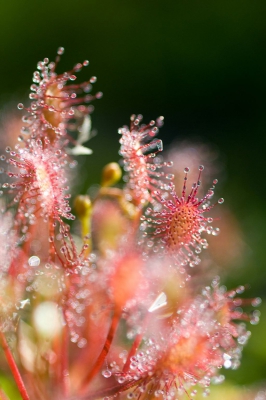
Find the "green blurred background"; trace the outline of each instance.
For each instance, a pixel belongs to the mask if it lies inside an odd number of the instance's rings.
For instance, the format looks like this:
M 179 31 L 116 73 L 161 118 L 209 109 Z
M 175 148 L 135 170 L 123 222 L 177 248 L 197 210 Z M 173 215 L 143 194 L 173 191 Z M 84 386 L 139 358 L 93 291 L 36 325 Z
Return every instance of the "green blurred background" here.
M 48 0 L 42 1 L 2 0 L 0 4 L 0 55 L 1 107 L 7 104 L 12 105 L 26 98 L 37 61 L 47 57 L 53 60 L 57 47 L 64 46 L 66 51 L 60 66 L 61 71 L 71 68 L 75 63 L 89 58 L 91 66 L 80 74 L 81 80 L 95 74 L 99 78 L 94 89 L 104 91 L 103 100 L 95 102 L 96 109 L 93 115 L 93 128 L 97 129 L 98 135 L 89 142 L 95 153 L 88 158 L 81 158 L 82 174 L 85 180 L 78 189 L 84 192 L 89 185 L 99 181 L 101 167 L 107 162 L 118 160 L 118 141 L 117 128 L 127 123 L 131 113 L 142 113 L 147 121 L 161 115 L 165 115 L 165 125 L 161 132 L 161 136 L 167 145 L 174 139 L 197 138 L 218 148 L 227 172 L 218 190 L 236 216 L 243 231 L 248 250 L 241 267 L 232 265 L 227 283 L 229 287 L 242 283 L 250 283 L 251 287 L 246 296 L 259 296 L 266 298 L 266 237 L 265 188 L 266 166 L 266 122 L 265 117 L 266 65 L 265 60 L 266 18 L 266 0 L 207 0 L 203 1 L 181 0 L 162 1 L 150 0 L 82 0 L 72 1 Z M 266 378 L 266 306 L 261 305 L 262 317 L 260 325 L 253 328 L 253 337 L 245 350 L 241 369 L 228 374 L 232 382 L 243 384 L 263 383 Z

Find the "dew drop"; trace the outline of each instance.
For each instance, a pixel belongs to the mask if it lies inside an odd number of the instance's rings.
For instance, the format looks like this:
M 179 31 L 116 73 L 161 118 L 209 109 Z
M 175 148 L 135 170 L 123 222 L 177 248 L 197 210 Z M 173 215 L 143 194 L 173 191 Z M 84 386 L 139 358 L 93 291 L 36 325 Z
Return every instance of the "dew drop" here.
M 174 174 L 167 174 L 165 177 L 166 179 L 173 180 L 174 178 Z
M 255 307 L 261 304 L 262 301 L 260 297 L 255 298 L 254 300 L 252 300 L 251 304 L 254 308 Z
M 57 51 L 58 56 L 59 55 L 62 55 L 64 52 L 64 47 L 59 47 Z
M 210 393 L 210 390 L 209 389 L 205 389 L 203 393 L 202 392 L 203 397 L 208 397 Z
M 245 290 L 245 286 L 241 285 L 242 286 L 237 287 L 236 292 L 238 294 L 242 294 Z
M 102 375 L 106 378 L 110 378 L 112 376 L 112 372 L 111 371 L 107 369 L 107 370 L 102 371 Z
M 36 256 L 31 256 L 28 261 L 29 266 L 34 267 L 36 267 L 40 265 L 40 258 Z
M 164 118 L 165 117 L 161 116 L 157 118 L 156 121 L 157 126 L 159 127 L 163 126 L 164 122 Z
M 95 96 L 96 98 L 97 99 L 101 99 L 103 97 L 103 93 L 102 92 L 98 92 L 98 94 L 97 92 Z
M 79 340 L 77 344 L 78 347 L 80 348 L 84 348 L 86 346 L 87 342 L 88 341 L 84 338 L 83 338 Z

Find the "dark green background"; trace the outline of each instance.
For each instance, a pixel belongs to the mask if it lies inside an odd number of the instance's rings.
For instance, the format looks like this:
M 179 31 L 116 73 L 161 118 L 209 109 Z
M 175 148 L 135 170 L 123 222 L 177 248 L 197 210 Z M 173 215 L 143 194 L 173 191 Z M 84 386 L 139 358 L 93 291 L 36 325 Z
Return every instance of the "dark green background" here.
M 90 62 L 89 70 L 81 73 L 81 79 L 85 79 L 87 73 L 99 77 L 94 89 L 104 91 L 103 100 L 95 102 L 96 109 L 93 115 L 93 127 L 98 130 L 98 136 L 89 143 L 95 154 L 81 161 L 83 175 L 86 180 L 80 190 L 85 191 L 88 185 L 99 180 L 101 166 L 110 161 L 118 160 L 118 142 L 117 127 L 127 123 L 131 113 L 142 113 L 147 121 L 161 115 L 165 115 L 165 125 L 160 136 L 169 144 L 173 138 L 199 138 L 218 147 L 226 166 L 227 178 L 218 190 L 237 217 L 250 250 L 242 268 L 232 269 L 228 286 L 249 282 L 251 286 L 250 295 L 266 297 L 265 239 L 266 221 L 265 205 L 266 147 L 265 95 L 266 83 L 265 45 L 266 29 L 266 0 L 210 0 L 206 1 L 178 0 L 167 1 L 133 0 L 21 1 L 2 1 L 0 5 L 0 72 L 0 103 L 25 100 L 37 62 L 47 56 L 52 60 L 58 46 L 63 46 L 67 49 L 60 66 L 62 71 L 71 68 L 73 64 L 88 58 Z M 251 383 L 266 378 L 266 346 L 264 337 L 266 314 L 265 310 L 260 327 L 255 327 L 253 338 L 244 355 L 243 365 L 238 372 L 230 373 L 230 377 L 241 383 Z

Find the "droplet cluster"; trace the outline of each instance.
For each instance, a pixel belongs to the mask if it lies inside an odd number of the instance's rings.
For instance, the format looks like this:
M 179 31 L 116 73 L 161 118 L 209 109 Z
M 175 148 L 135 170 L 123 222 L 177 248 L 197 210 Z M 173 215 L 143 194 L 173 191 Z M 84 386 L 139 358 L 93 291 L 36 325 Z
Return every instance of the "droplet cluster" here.
M 130 365 L 128 370 L 112 371 L 117 378 L 118 382 L 131 381 L 140 382 L 135 390 L 141 398 L 143 392 L 167 399 L 176 398 L 177 391 L 180 395 L 190 388 L 189 395 L 193 397 L 196 391 L 190 389 L 197 384 L 207 390 L 213 380 L 217 383 L 223 379 L 219 372 L 221 367 L 235 369 L 240 365 L 241 352 L 250 335 L 246 328 L 244 323 L 236 324 L 234 320 L 245 320 L 254 318 L 240 311 L 238 307 L 242 300 L 237 297 L 239 287 L 234 291 L 226 292 L 224 288 L 219 286 L 219 279 L 215 278 L 211 287 L 206 287 L 200 296 L 193 300 L 189 300 L 182 305 L 168 330 L 167 341 L 165 332 L 157 333 L 156 338 L 147 340 L 142 350 L 130 358 Z
M 11 179 L 16 179 L 15 183 L 9 186 L 15 194 L 14 202 L 19 204 L 18 211 L 18 216 L 23 216 L 28 220 L 30 224 L 35 222 L 38 214 L 47 221 L 50 219 L 60 221 L 62 217 L 69 219 L 73 219 L 68 201 L 70 196 L 67 192 L 69 188 L 67 184 L 67 179 L 65 171 L 68 164 L 67 156 L 64 152 L 58 149 L 56 151 L 48 145 L 47 140 L 45 145 L 41 140 L 32 140 L 29 145 L 23 148 L 19 148 L 15 151 L 10 151 L 10 157 L 7 162 L 10 166 L 15 167 L 8 174 Z
M 169 185 L 166 181 L 174 177 L 170 174 L 166 174 L 163 170 L 164 167 L 169 167 L 173 164 L 170 162 L 162 162 L 161 158 L 156 155 L 163 150 L 162 140 L 154 138 L 159 131 L 159 127 L 163 126 L 163 117 L 159 117 L 156 121 L 152 120 L 148 125 L 141 124 L 142 119 L 142 115 L 132 115 L 130 129 L 126 125 L 117 132 L 122 135 L 120 140 L 121 146 L 119 154 L 123 157 L 123 161 L 124 169 L 127 174 L 125 177 L 126 185 L 128 192 L 127 198 L 132 199 L 137 205 L 142 207 L 146 204 L 155 200 L 152 193 L 157 189 L 165 190 L 169 189 Z
M 204 234 L 217 235 L 220 229 L 213 227 L 214 218 L 208 214 L 215 205 L 224 203 L 222 198 L 212 203 L 217 178 L 204 196 L 200 195 L 203 166 L 199 165 L 196 180 L 188 192 L 188 166 L 184 171 L 183 185 L 180 195 L 176 192 L 173 173 L 169 172 L 172 162 L 165 162 L 161 155 L 163 144 L 156 136 L 163 123 L 163 117 L 142 125 L 142 115 L 132 115 L 129 127 L 125 126 L 119 130 L 121 164 L 125 170 L 124 186 L 119 182 L 123 173 L 118 163 L 109 163 L 104 167 L 100 183 L 75 198 L 73 216 L 70 205 L 70 189 L 68 184 L 70 172 L 78 163 L 69 157 L 93 152 L 83 145 L 89 138 L 91 130 L 91 100 L 101 97 L 101 92 L 91 96 L 92 85 L 97 81 L 94 76 L 84 83 L 76 84 L 76 73 L 88 65 L 88 61 L 77 64 L 68 72 L 57 74 L 56 70 L 64 49 L 59 47 L 54 63 L 46 58 L 37 65 L 30 94 L 31 104 L 28 108 L 20 103 L 17 108 L 27 110 L 27 115 L 23 117 L 24 127 L 13 150 L 9 145 L 0 159 L 5 163 L 8 180 L 2 184 L 0 195 L 7 194 L 6 199 L 0 198 L 0 342 L 19 388 L 23 383 L 23 377 L 27 376 L 22 398 L 69 399 L 79 398 L 111 400 L 116 397 L 140 400 L 158 398 L 166 400 L 196 397 L 199 386 L 204 396 L 208 396 L 210 383 L 221 383 L 224 377 L 220 369 L 235 369 L 239 366 L 243 347 L 251 336 L 244 322 L 259 323 L 260 311 L 250 309 L 260 304 L 260 298 L 244 299 L 241 295 L 247 287 L 241 286 L 229 291 L 222 285 L 218 276 L 206 287 L 207 274 L 202 265 L 192 270 L 187 267 L 196 267 L 200 262 L 200 252 L 209 246 Z M 15 369 L 7 339 L 10 334 L 16 337 L 16 353 L 20 361 L 19 369 Z
M 143 222 L 139 228 L 144 231 L 144 237 L 149 237 L 148 246 L 154 250 L 158 251 L 158 246 L 167 253 L 172 254 L 175 259 L 177 264 L 181 266 L 188 265 L 192 267 L 200 263 L 199 253 L 208 246 L 207 240 L 202 237 L 202 233 L 217 235 L 220 229 L 212 227 L 213 218 L 209 217 L 205 217 L 204 214 L 212 209 L 214 205 L 210 201 L 214 194 L 214 190 L 217 180 L 213 180 L 213 185 L 202 199 L 198 199 L 198 191 L 201 184 L 201 174 L 204 168 L 200 166 L 197 182 L 193 184 L 189 195 L 186 195 L 189 167 L 184 169 L 185 174 L 182 192 L 180 198 L 173 189 L 170 193 L 171 198 L 162 195 L 159 192 L 157 198 L 161 206 L 161 210 L 157 211 L 149 207 L 142 218 Z M 224 199 L 219 199 L 217 203 L 222 204 Z
M 33 75 L 33 83 L 31 86 L 31 92 L 29 96 L 32 101 L 30 107 L 26 107 L 21 103 L 18 104 L 18 109 L 25 109 L 29 114 L 22 119 L 26 124 L 22 129 L 22 134 L 34 138 L 44 137 L 47 136 L 53 142 L 57 137 L 66 136 L 67 132 L 73 130 L 73 120 L 80 122 L 84 116 L 89 114 L 93 111 L 93 107 L 85 105 L 95 99 L 100 99 L 102 95 L 101 91 L 91 96 L 92 85 L 97 80 L 95 76 L 91 77 L 88 81 L 78 84 L 74 83 L 77 78 L 75 74 L 90 64 L 87 60 L 74 66 L 72 70 L 59 74 L 56 73 L 56 68 L 64 51 L 63 48 L 59 48 L 55 62 L 49 62 L 48 57 L 37 63 L 37 70 Z

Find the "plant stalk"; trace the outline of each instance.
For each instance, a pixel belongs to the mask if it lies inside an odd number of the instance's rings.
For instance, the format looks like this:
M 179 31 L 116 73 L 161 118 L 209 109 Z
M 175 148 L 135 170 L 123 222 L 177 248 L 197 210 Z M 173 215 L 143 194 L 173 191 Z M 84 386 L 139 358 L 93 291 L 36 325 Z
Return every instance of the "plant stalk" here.
M 12 353 L 8 345 L 7 341 L 3 332 L 0 332 L 0 337 L 1 345 L 3 349 L 9 366 L 17 386 L 23 400 L 30 400 L 30 399 L 25 386 L 22 378 Z

